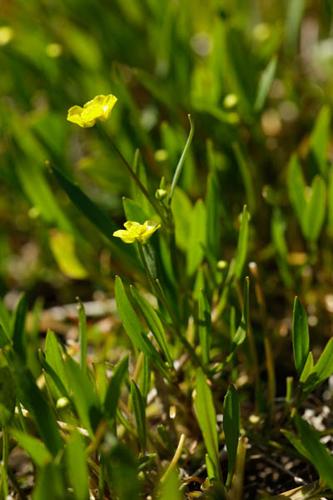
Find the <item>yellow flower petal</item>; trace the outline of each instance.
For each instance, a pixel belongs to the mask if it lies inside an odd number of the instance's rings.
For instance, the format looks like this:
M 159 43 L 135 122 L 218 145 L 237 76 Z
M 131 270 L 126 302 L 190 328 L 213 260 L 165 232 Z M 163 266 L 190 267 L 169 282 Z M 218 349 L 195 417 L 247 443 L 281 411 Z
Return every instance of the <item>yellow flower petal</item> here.
M 94 98 L 86 103 L 85 103 L 83 107 L 78 106 L 74 106 L 69 109 L 67 117 L 67 120 L 78 125 L 82 127 L 91 127 L 95 124 L 97 120 L 105 121 L 108 117 L 117 101 L 117 99 L 114 95 L 110 94 L 108 95 L 99 95 Z
M 113 236 L 121 238 L 125 243 L 131 243 L 138 242 L 144 245 L 152 235 L 161 225 L 153 221 L 145 221 L 143 225 L 134 221 L 128 221 L 124 223 L 125 230 L 118 230 L 113 233 Z

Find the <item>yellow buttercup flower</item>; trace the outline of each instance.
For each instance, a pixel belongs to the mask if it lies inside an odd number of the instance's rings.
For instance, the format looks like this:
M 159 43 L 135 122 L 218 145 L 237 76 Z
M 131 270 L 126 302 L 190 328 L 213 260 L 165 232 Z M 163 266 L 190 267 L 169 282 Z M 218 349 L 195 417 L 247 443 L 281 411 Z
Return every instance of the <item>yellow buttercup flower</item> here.
M 117 101 L 117 99 L 114 95 L 111 94 L 107 95 L 99 95 L 95 97 L 91 100 L 86 103 L 83 107 L 75 105 L 71 107 L 68 111 L 67 120 L 80 126 L 85 128 L 94 126 L 97 120 L 105 121 L 108 117 L 113 108 Z
M 142 244 L 145 244 L 155 231 L 160 228 L 161 225 L 153 221 L 146 221 L 142 224 L 132 221 L 128 221 L 124 224 L 125 230 L 118 230 L 113 233 L 113 236 L 121 238 L 123 242 L 130 244 L 131 243 L 138 242 Z

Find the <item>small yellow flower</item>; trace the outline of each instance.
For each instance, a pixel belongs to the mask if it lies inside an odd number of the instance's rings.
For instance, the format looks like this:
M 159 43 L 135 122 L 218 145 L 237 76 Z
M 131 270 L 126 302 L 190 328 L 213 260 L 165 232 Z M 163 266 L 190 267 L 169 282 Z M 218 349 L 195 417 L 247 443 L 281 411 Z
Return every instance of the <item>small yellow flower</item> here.
M 113 108 L 117 101 L 117 99 L 114 95 L 110 94 L 106 96 L 104 95 L 99 95 L 95 97 L 91 100 L 86 103 L 83 107 L 79 106 L 72 106 L 68 111 L 67 120 L 80 126 L 81 127 L 90 127 L 94 126 L 97 120 L 105 121 L 108 117 Z
M 123 242 L 130 244 L 131 243 L 138 242 L 142 244 L 145 244 L 155 231 L 160 228 L 161 225 L 153 221 L 146 221 L 142 224 L 132 221 L 128 221 L 124 224 L 125 230 L 118 230 L 113 233 L 113 236 L 121 238 Z

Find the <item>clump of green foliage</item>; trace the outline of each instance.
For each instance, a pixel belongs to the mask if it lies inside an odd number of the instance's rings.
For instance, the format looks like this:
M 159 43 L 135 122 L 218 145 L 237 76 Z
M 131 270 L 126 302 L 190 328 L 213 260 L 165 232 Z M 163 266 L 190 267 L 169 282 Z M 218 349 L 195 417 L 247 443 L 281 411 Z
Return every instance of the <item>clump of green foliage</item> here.
M 290 498 L 319 498 L 333 494 L 333 460 L 329 438 L 332 426 L 324 402 L 333 399 L 328 381 L 333 374 L 332 309 L 333 166 L 331 160 L 332 47 L 330 38 L 333 16 L 331 3 L 294 0 L 289 2 L 193 1 L 172 2 L 152 0 L 108 3 L 77 0 L 64 3 L 16 0 L 5 5 L 0 20 L 0 63 L 8 70 L 2 79 L 0 115 L 3 189 L 0 204 L 0 288 L 4 299 L 0 304 L 0 416 L 2 451 L 0 469 L 0 498 L 66 499 L 117 498 L 121 500 L 197 498 L 269 498 L 285 492 Z M 51 306 L 72 302 L 79 295 L 74 327 L 66 320 L 54 320 Z M 106 322 L 94 320 L 88 300 L 95 293 L 97 306 L 111 296 Z M 308 409 L 327 418 L 323 429 L 308 417 Z M 24 291 L 13 308 L 13 291 Z M 285 467 L 285 459 L 296 466 L 292 475 Z M 252 466 L 259 453 L 263 468 Z M 261 474 L 268 463 L 274 473 Z M 24 473 L 21 461 L 30 464 Z

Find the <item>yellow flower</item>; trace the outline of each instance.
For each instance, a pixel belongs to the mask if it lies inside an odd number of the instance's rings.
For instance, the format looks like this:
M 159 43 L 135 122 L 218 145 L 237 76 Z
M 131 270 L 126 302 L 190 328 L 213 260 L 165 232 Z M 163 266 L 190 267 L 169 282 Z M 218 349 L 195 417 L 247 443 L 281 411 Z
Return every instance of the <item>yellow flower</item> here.
M 155 231 L 160 228 L 161 225 L 153 221 L 146 221 L 142 224 L 132 221 L 128 221 L 124 224 L 125 230 L 118 230 L 113 233 L 113 236 L 121 238 L 123 242 L 130 244 L 131 243 L 138 242 L 142 244 L 145 244 Z
M 91 100 L 86 103 L 83 107 L 77 106 L 72 106 L 68 111 L 67 120 L 80 126 L 81 127 L 91 127 L 95 125 L 96 120 L 105 121 L 108 117 L 113 108 L 117 101 L 117 99 L 114 95 L 110 94 L 106 96 L 104 95 L 99 95 L 95 97 Z

